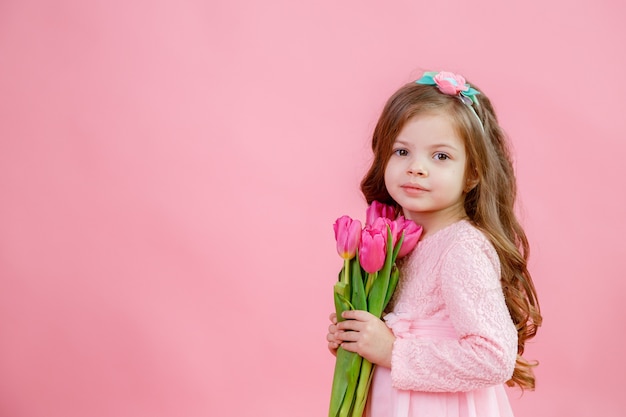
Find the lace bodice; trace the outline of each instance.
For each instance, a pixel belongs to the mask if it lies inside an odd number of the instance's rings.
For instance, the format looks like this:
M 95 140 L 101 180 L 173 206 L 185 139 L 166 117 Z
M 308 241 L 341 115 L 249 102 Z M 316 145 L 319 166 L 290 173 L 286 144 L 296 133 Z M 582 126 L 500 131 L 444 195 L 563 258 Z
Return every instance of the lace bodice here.
M 467 221 L 463 220 L 453 224 L 423 239 L 412 253 L 401 263 L 401 279 L 392 301 L 393 314 L 386 318 L 396 337 L 392 353 L 391 381 L 394 388 L 418 391 L 447 392 L 467 391 L 503 383 L 511 377 L 514 368 L 517 352 L 517 333 L 505 303 L 500 280 L 500 263 L 495 249 L 482 233 Z M 450 327 L 452 334 L 446 337 L 408 332 L 407 320 L 418 327 L 420 323 L 440 322 Z

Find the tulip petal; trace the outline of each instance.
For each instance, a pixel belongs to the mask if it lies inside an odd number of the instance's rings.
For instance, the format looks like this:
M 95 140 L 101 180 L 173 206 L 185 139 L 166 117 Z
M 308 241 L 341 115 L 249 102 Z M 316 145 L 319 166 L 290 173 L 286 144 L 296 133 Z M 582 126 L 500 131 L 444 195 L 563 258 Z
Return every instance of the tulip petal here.
M 379 218 L 394 220 L 396 216 L 396 211 L 394 207 L 377 201 L 373 201 L 368 207 L 366 211 L 366 226 L 370 226 Z
M 355 256 L 357 248 L 360 242 L 361 236 L 361 222 L 344 215 L 336 220 L 333 226 L 337 247 L 338 254 L 345 260 L 351 259 Z
M 386 240 L 382 233 L 382 231 L 371 227 L 367 227 L 363 230 L 359 250 L 359 261 L 364 270 L 370 273 L 375 273 L 383 267 L 385 261 L 386 247 Z

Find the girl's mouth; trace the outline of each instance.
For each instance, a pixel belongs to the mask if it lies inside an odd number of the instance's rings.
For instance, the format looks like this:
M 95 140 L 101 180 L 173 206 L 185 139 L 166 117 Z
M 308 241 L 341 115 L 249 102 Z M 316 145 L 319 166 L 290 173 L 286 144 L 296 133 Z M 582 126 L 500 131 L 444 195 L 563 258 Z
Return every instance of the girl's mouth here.
M 425 192 L 428 191 L 428 190 L 416 184 L 405 184 L 400 187 L 407 193 L 410 194 L 420 194 Z

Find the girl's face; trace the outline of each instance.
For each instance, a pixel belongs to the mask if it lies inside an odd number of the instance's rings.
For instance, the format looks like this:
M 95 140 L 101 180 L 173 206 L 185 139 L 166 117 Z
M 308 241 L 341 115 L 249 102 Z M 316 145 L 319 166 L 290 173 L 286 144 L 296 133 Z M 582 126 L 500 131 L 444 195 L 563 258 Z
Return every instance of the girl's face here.
M 393 151 L 385 170 L 385 185 L 392 198 L 403 208 L 404 216 L 424 226 L 424 234 L 431 234 L 465 217 L 465 211 L 463 206 L 464 192 L 467 186 L 465 175 L 467 160 L 464 142 L 455 130 L 450 118 L 444 112 L 430 112 L 417 115 L 407 122 L 397 137 L 393 146 Z

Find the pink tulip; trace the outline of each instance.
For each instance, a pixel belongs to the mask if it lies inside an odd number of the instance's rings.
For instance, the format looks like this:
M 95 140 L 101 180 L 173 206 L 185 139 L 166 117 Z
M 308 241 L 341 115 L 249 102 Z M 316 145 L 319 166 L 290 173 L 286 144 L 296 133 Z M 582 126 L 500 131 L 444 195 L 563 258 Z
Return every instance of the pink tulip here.
M 401 232 L 400 226 L 398 222 L 384 217 L 380 217 L 375 220 L 371 226 L 368 227 L 381 231 L 381 232 L 385 237 L 387 234 L 387 227 L 388 225 L 391 232 L 392 238 L 392 243 L 394 247 L 398 239 Z
M 366 227 L 362 232 L 361 241 L 359 248 L 359 260 L 361 265 L 366 272 L 372 274 L 382 269 L 385 261 L 386 253 L 387 232 L 385 227 L 384 231 L 370 227 Z
M 366 226 L 371 226 L 377 218 L 387 218 L 392 220 L 395 219 L 396 215 L 394 207 L 381 203 L 377 201 L 373 201 L 367 209 L 366 214 Z
M 422 226 L 418 225 L 411 220 L 407 219 L 400 215 L 396 221 L 397 225 L 398 223 L 399 234 L 404 233 L 404 239 L 401 247 L 398 253 L 397 259 L 399 259 L 405 256 L 413 250 L 417 244 L 421 235 L 423 230 Z
M 361 239 L 361 222 L 344 215 L 336 220 L 333 226 L 336 240 L 338 254 L 345 260 L 351 260 L 355 255 Z

